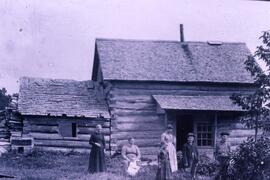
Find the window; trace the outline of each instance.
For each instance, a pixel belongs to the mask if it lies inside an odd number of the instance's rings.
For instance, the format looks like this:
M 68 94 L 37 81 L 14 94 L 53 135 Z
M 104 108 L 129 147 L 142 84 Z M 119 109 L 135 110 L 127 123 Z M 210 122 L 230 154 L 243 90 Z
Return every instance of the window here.
M 213 123 L 209 122 L 201 122 L 197 123 L 197 145 L 200 146 L 213 146 L 214 136 Z
M 61 124 L 60 122 L 58 126 L 59 128 L 59 132 L 62 137 L 77 137 L 77 124 L 75 123 L 65 122 L 61 122 Z

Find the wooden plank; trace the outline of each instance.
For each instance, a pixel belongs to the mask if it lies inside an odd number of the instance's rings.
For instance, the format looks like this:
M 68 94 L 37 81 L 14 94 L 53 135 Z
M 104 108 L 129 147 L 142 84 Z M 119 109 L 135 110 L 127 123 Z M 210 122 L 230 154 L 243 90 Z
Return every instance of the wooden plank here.
M 43 140 L 35 139 L 34 142 L 35 145 L 39 146 L 56 147 L 73 148 L 91 148 L 91 146 L 88 141 L 79 141 L 63 140 Z M 107 142 L 106 144 L 106 149 L 110 148 L 109 147 L 109 145 Z
M 106 122 L 98 121 L 100 122 L 94 121 L 90 121 L 92 122 L 89 121 L 87 122 L 80 122 L 78 125 L 78 127 L 91 127 L 95 128 L 97 124 L 103 125 L 101 126 L 104 128 L 109 128 L 110 126 L 110 122 Z
M 231 130 L 230 133 L 230 137 L 243 137 L 254 136 L 255 132 L 254 130 L 248 129 L 233 129 L 235 130 Z
M 132 94 L 137 95 L 156 95 L 154 94 L 165 95 L 171 94 L 178 95 L 231 95 L 234 93 L 244 93 L 241 91 L 221 91 L 223 90 L 217 91 L 210 91 L 204 90 L 206 91 L 198 90 L 193 90 L 177 89 L 179 90 L 172 89 L 168 90 L 164 89 L 165 90 L 159 89 L 120 89 L 114 88 L 114 89 L 110 91 L 110 96 L 119 95 L 128 95 Z
M 148 123 L 144 122 L 146 123 L 125 123 L 117 124 L 117 129 L 122 130 L 129 131 L 127 130 L 139 131 L 156 130 L 163 130 L 164 128 L 164 124 L 160 122 L 152 123 Z
M 35 125 L 31 125 L 30 128 L 31 131 L 34 132 L 41 132 L 54 133 L 58 133 L 58 126 L 49 126 L 41 125 L 43 126 Z
M 162 133 L 164 132 L 162 131 L 143 131 L 139 132 L 139 133 L 135 131 L 136 132 L 132 131 L 123 131 L 125 132 L 118 131 L 120 132 L 113 133 L 111 136 L 111 138 L 115 138 L 121 140 L 126 139 L 130 136 L 135 138 L 135 140 L 141 138 L 160 138 Z
M 115 118 L 118 124 L 119 123 L 138 123 L 142 122 L 151 123 L 161 122 L 163 119 L 162 120 L 159 116 L 155 115 L 134 115 L 124 116 L 120 116 L 116 115 Z
M 77 137 L 63 137 L 57 133 L 43 133 L 35 132 L 31 132 L 28 134 L 32 137 L 36 139 L 43 140 L 64 140 L 81 141 L 89 141 L 89 140 L 91 136 L 90 134 L 77 134 Z M 105 136 L 104 137 L 106 142 L 109 142 L 110 141 L 110 137 L 111 136 L 107 135 Z
M 51 147 L 43 146 L 35 145 L 34 149 L 36 149 L 42 151 L 57 152 L 64 152 L 66 153 L 71 152 L 86 153 L 90 153 L 90 147 L 86 148 L 73 148 L 57 147 Z
M 231 146 L 239 145 L 241 143 L 245 140 L 247 140 L 247 137 L 239 137 L 235 138 L 231 137 L 230 136 L 229 141 L 231 144 Z
M 167 82 L 141 82 L 135 81 L 137 82 L 115 82 L 111 85 L 112 89 L 118 88 L 119 89 L 148 89 L 167 90 L 171 90 L 169 89 L 177 90 L 181 89 L 188 90 L 192 90 L 211 91 L 222 91 L 220 90 L 227 91 L 246 91 L 250 92 L 255 88 L 251 85 L 245 86 L 246 85 L 238 86 L 240 85 L 230 84 L 221 86 L 214 84 L 211 85 L 207 84 L 202 84 L 198 85 L 196 82 L 196 84 L 192 84 L 188 83 L 188 84 L 183 83 Z
M 155 108 L 156 105 L 154 101 L 149 102 L 145 103 L 147 102 L 135 102 L 119 101 L 115 101 L 117 102 L 110 103 L 110 107 L 122 108 L 137 109 L 148 109 Z
M 110 105 L 112 103 L 119 102 L 136 103 L 153 103 L 154 100 L 152 96 L 146 95 L 132 95 L 120 96 L 114 95 L 116 96 L 112 96 L 109 100 Z
M 96 129 L 95 131 L 95 128 L 87 127 L 78 127 L 77 133 L 80 134 L 91 134 L 95 133 Z M 103 133 L 107 135 L 111 134 L 110 133 L 110 129 L 108 128 L 104 128 L 102 129 L 102 133 Z
M 160 139 L 161 138 L 154 138 L 150 139 L 148 138 L 146 139 L 137 139 L 135 140 L 135 144 L 139 147 L 160 147 L 161 142 Z M 117 143 L 119 146 L 124 146 L 122 145 L 128 144 L 128 140 L 118 140 Z
M 115 108 L 110 108 L 112 114 L 115 114 L 119 116 L 125 116 L 140 115 L 153 115 L 153 116 L 157 115 L 156 111 L 155 109 L 151 109 L 145 110 L 146 109 L 134 110 L 127 109 Z

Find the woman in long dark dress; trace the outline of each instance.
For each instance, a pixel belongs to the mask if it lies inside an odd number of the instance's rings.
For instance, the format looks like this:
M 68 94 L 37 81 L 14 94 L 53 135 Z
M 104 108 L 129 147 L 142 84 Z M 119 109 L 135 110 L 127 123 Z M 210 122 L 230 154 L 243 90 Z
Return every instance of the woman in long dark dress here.
M 101 124 L 96 126 L 96 131 L 91 137 L 89 141 L 89 144 L 92 145 L 89 161 L 89 167 L 88 169 L 89 173 L 103 172 L 106 171 L 105 152 L 104 154 L 105 145 L 105 141 L 104 136 L 101 132 L 102 128 Z
M 173 179 L 172 174 L 172 172 L 170 164 L 169 153 L 167 149 L 167 145 L 163 143 L 162 143 L 160 151 L 158 155 L 158 170 L 156 176 L 156 180 L 171 180 Z

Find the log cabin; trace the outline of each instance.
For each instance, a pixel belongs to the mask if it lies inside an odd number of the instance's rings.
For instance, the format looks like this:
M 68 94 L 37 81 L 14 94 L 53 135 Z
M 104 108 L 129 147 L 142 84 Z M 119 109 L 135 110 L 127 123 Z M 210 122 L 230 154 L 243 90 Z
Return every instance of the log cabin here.
M 127 136 L 135 136 L 136 142 L 141 149 L 143 155 L 153 159 L 157 153 L 160 141 L 160 135 L 165 129 L 168 123 L 172 124 L 177 141 L 177 151 L 181 150 L 182 146 L 186 141 L 188 132 L 193 132 L 196 136 L 196 143 L 199 149 L 200 153 L 204 153 L 211 157 L 216 143 L 219 139 L 219 132 L 227 130 L 230 134 L 230 139 L 233 149 L 247 137 L 254 134 L 254 131 L 246 128 L 239 122 L 239 118 L 243 113 L 242 109 L 232 103 L 230 96 L 234 93 L 248 94 L 254 90 L 253 80 L 250 74 L 245 68 L 244 62 L 250 53 L 245 43 L 207 42 L 159 41 L 141 40 L 97 39 L 95 45 L 95 52 L 93 69 L 92 74 L 92 80 L 103 86 L 104 91 L 108 104 L 109 111 L 111 118 L 111 152 L 115 151 L 126 142 Z
M 54 151 L 66 151 L 89 152 L 90 146 L 88 142 L 91 134 L 97 124 L 101 124 L 104 129 L 106 144 L 106 148 L 109 149 L 110 133 L 110 119 L 106 102 L 101 93 L 102 92 L 94 81 L 81 81 L 58 79 L 47 79 L 41 78 L 21 77 L 20 82 L 18 109 L 23 117 L 23 124 L 22 137 L 30 137 L 34 139 L 34 145 L 36 149 Z
M 144 157 L 155 159 L 160 145 L 160 137 L 168 123 L 172 124 L 177 141 L 176 148 L 180 151 L 190 131 L 196 135 L 196 143 L 200 152 L 211 156 L 216 143 L 219 139 L 219 133 L 225 130 L 230 132 L 230 139 L 233 149 L 247 137 L 253 135 L 254 131 L 246 128 L 238 120 L 244 112 L 241 108 L 233 104 L 229 97 L 234 93 L 249 94 L 254 90 L 253 78 L 245 68 L 244 62 L 250 53 L 245 43 L 164 41 L 107 39 L 96 39 L 92 78 L 88 81 L 81 81 L 33 78 L 25 77 L 20 79 L 19 110 L 24 119 L 23 135 L 33 137 L 35 141 L 35 147 L 44 150 L 64 150 L 89 151 L 88 139 L 93 131 L 94 126 L 99 122 L 103 125 L 106 136 L 107 150 L 112 154 L 122 147 L 127 141 L 128 136 L 133 136 Z

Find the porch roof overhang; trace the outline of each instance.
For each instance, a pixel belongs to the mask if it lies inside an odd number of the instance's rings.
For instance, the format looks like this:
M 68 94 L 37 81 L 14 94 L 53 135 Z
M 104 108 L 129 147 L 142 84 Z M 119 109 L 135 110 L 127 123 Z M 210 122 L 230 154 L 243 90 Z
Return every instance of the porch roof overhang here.
M 229 96 L 192 96 L 172 95 L 153 95 L 153 97 L 156 101 L 158 105 L 158 111 L 162 113 L 162 110 L 189 110 L 210 111 L 235 111 L 239 112 L 244 111 L 241 107 L 234 104 L 233 103 Z

